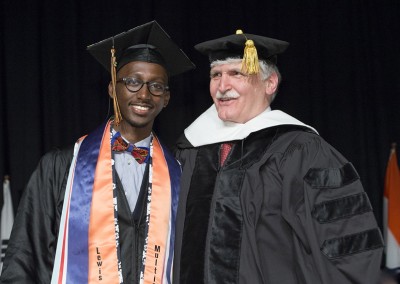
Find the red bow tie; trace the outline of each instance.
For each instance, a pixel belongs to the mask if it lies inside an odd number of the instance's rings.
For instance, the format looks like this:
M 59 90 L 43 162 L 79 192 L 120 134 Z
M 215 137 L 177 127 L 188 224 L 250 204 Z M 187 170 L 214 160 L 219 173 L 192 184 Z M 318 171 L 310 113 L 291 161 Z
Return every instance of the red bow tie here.
M 116 133 L 112 139 L 112 150 L 118 152 L 123 152 L 125 151 L 130 152 L 135 159 L 139 164 L 141 164 L 148 161 L 149 157 L 149 148 L 145 147 L 137 147 L 134 145 L 128 143 L 121 137 L 119 132 L 117 133 Z

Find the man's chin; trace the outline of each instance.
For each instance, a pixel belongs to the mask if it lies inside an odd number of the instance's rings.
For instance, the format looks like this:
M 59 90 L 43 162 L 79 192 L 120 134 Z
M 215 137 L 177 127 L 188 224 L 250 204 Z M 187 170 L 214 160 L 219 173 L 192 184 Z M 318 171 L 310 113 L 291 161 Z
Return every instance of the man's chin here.
M 218 113 L 218 116 L 222 121 L 227 122 L 236 122 L 231 119 L 233 118 L 231 118 L 224 113 Z

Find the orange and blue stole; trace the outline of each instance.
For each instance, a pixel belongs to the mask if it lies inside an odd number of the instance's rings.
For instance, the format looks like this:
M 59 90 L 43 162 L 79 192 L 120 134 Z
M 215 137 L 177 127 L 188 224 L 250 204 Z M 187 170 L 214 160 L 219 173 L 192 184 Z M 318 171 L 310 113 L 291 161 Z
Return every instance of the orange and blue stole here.
M 70 170 L 66 188 L 58 238 L 56 255 L 53 270 L 52 283 L 123 283 L 119 247 L 118 209 L 116 188 L 113 178 L 113 161 L 111 153 L 111 120 L 104 126 L 100 127 L 86 137 L 82 137 L 75 145 L 74 155 Z M 169 151 L 161 145 L 158 139 L 154 135 L 150 147 L 150 166 L 147 211 L 147 236 L 143 256 L 141 283 L 171 283 L 175 228 L 175 222 L 178 202 L 181 168 Z

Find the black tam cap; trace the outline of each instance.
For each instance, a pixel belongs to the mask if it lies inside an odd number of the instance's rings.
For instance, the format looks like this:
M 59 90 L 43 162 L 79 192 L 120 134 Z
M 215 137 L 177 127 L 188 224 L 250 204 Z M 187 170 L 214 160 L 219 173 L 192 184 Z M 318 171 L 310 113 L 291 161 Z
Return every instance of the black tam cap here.
M 244 34 L 241 30 L 237 30 L 235 34 L 204 42 L 195 45 L 195 49 L 201 53 L 209 57 L 210 62 L 217 60 L 223 60 L 227 58 L 244 58 L 250 65 L 257 61 L 258 64 L 258 59 L 263 60 L 267 60 L 276 63 L 276 56 L 284 52 L 289 44 L 288 42 L 262 36 L 251 34 Z M 258 72 L 250 72 L 250 74 L 256 73 Z
M 173 76 L 195 68 L 195 66 L 182 50 L 172 40 L 156 21 L 152 21 L 94 44 L 87 47 L 87 49 L 107 70 L 111 71 L 111 49 L 115 48 L 116 68 L 117 71 L 126 64 L 133 61 L 142 61 L 161 65 L 166 69 L 169 76 Z

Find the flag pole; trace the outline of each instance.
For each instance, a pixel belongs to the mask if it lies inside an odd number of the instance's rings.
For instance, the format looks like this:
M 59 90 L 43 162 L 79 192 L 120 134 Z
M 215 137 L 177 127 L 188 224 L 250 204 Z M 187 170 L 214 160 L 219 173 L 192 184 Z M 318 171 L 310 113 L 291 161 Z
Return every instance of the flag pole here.
M 12 228 L 14 221 L 14 216 L 12 200 L 11 194 L 10 183 L 10 176 L 5 174 L 3 182 L 3 204 L 1 209 L 0 230 L 0 243 L 1 247 L 0 262 L 0 275 L 8 243 L 11 233 Z

